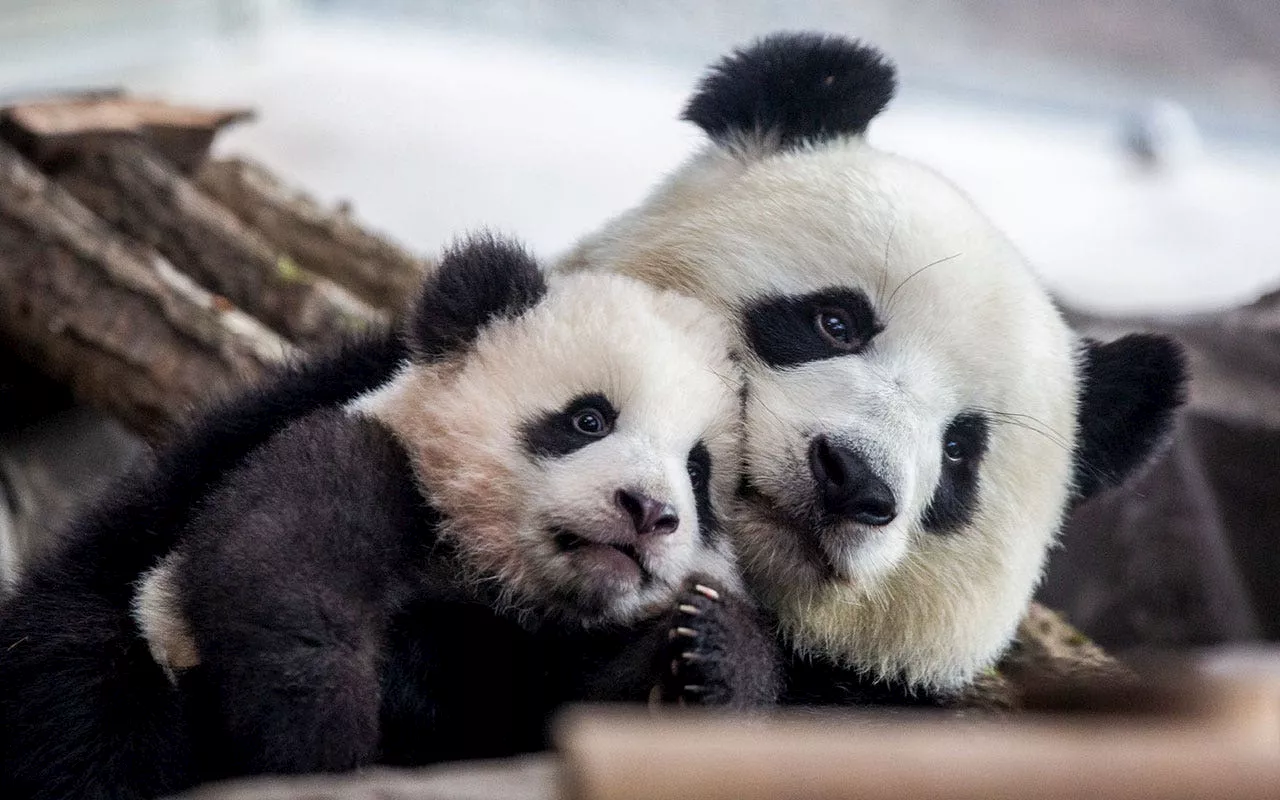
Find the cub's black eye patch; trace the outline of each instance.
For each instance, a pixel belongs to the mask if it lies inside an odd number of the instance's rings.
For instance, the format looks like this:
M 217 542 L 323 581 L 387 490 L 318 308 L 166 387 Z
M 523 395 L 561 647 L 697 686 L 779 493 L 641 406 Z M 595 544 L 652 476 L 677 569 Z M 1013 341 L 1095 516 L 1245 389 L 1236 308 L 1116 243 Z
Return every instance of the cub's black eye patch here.
M 577 397 L 560 410 L 548 412 L 525 424 L 522 428 L 522 441 L 526 450 L 536 457 L 558 457 L 567 455 L 593 442 L 603 438 L 612 432 L 618 413 L 606 397 L 598 392 Z
M 710 452 L 703 441 L 699 441 L 690 451 L 687 462 L 687 469 L 693 489 L 700 528 L 700 535 L 704 541 L 709 542 L 718 535 L 718 521 L 711 504 L 710 491 L 710 483 L 712 464 Z
M 744 311 L 744 322 L 747 338 L 756 354 L 771 367 L 782 368 L 834 357 L 861 353 L 883 328 L 868 297 L 861 291 L 844 288 L 830 288 L 804 295 L 792 296 L 767 296 L 753 301 Z
M 970 523 L 978 503 L 978 480 L 980 463 L 987 450 L 989 437 L 989 422 L 982 414 L 968 412 L 957 416 L 944 432 L 941 447 L 942 470 L 938 485 L 923 518 L 924 528 L 932 533 L 945 534 Z

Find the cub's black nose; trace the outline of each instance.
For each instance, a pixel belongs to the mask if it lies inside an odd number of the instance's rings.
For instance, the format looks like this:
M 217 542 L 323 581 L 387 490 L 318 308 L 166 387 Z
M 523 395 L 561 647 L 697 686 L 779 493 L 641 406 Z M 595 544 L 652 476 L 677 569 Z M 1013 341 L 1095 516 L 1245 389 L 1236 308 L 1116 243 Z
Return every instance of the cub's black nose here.
M 678 514 L 673 506 L 655 499 L 641 492 L 621 489 L 615 493 L 615 502 L 631 517 L 637 535 L 668 534 L 673 532 L 678 528 L 679 522 Z
M 812 440 L 809 452 L 810 467 L 817 485 L 818 498 L 822 508 L 827 514 L 856 521 L 870 526 L 882 526 L 892 522 L 896 515 L 896 501 L 892 490 L 871 468 L 861 454 L 820 435 Z

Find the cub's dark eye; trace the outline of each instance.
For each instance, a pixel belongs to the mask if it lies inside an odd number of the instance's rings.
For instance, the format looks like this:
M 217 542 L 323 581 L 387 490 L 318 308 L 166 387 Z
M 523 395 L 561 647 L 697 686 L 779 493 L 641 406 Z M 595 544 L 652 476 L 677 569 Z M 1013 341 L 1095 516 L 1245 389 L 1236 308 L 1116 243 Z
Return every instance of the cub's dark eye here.
M 841 309 L 823 309 L 817 312 L 815 320 L 818 329 L 821 335 L 837 348 L 849 349 L 858 344 L 854 331 L 852 319 L 848 313 Z
M 961 461 L 965 456 L 965 449 L 963 444 L 959 441 L 955 439 L 948 439 L 944 445 L 944 455 L 949 461 L 956 462 Z
M 687 458 L 686 467 L 692 486 L 696 493 L 704 489 L 709 479 L 711 460 L 709 451 L 703 442 L 699 441 L 691 450 Z
M 611 426 L 605 414 L 594 408 L 585 408 L 575 412 L 571 418 L 574 430 L 584 435 L 597 438 L 607 435 L 611 430 Z
M 692 486 L 696 489 L 702 486 L 705 482 L 707 477 L 703 466 L 697 462 L 691 461 L 687 465 L 687 470 Z

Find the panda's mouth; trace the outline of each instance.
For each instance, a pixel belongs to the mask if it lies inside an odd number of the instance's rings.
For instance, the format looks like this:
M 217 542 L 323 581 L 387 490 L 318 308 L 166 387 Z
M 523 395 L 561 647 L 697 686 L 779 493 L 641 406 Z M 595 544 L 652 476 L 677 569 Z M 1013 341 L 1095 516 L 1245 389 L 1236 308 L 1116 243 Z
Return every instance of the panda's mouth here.
M 631 542 L 613 541 L 606 537 L 592 537 L 561 527 L 551 529 L 552 539 L 558 551 L 566 556 L 582 571 L 603 581 L 614 581 L 627 584 L 644 581 L 648 573 L 642 562 L 638 548 Z

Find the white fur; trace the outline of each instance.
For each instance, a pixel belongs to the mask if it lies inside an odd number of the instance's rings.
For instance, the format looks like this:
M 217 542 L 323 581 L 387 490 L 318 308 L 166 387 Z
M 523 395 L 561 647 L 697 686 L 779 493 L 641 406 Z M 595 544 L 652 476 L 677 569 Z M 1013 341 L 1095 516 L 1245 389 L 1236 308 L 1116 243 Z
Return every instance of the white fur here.
M 176 673 L 195 666 L 199 663 L 199 654 L 180 605 L 179 588 L 176 582 L 179 555 L 175 552 L 163 559 L 139 579 L 132 604 L 132 615 L 147 644 L 153 658 L 163 669 L 171 681 L 176 680 Z
M 622 513 L 613 499 L 618 488 L 635 488 L 674 505 L 681 521 L 675 533 L 662 537 L 644 557 L 656 581 L 636 591 L 621 592 L 606 616 L 609 621 L 630 621 L 668 601 L 676 587 L 693 572 L 708 574 L 733 589 L 737 580 L 730 547 L 723 536 L 713 548 L 703 544 L 686 464 L 690 450 L 702 439 L 713 457 L 712 494 L 722 514 L 736 478 L 739 370 L 729 358 L 730 333 L 712 310 L 686 296 L 659 292 L 620 275 L 553 276 L 547 296 L 528 313 L 489 325 L 462 357 L 440 365 L 407 364 L 387 386 L 350 404 L 350 411 L 371 415 L 390 427 L 407 446 L 428 499 L 448 520 L 440 536 L 454 541 L 476 580 L 494 580 L 514 609 L 534 608 L 574 578 L 571 559 L 557 549 L 548 529 L 556 525 L 580 528 L 615 524 Z M 535 459 L 521 446 L 522 425 L 546 412 L 558 411 L 578 395 L 604 393 L 619 413 L 613 433 L 567 456 Z
M 710 147 L 667 180 L 646 202 L 586 240 L 561 264 L 562 271 L 610 270 L 695 295 L 737 320 L 745 303 L 766 294 L 795 295 L 835 286 L 864 290 L 886 328 L 866 351 L 780 370 L 748 357 L 749 400 L 745 409 L 744 460 L 749 479 L 775 503 L 740 502 L 734 510 L 734 530 L 749 580 L 779 615 L 784 632 L 801 651 L 819 652 L 879 677 L 902 676 L 916 685 L 938 688 L 960 685 L 991 663 L 1007 644 L 1038 580 L 1047 550 L 1058 529 L 1070 487 L 1077 392 L 1074 338 L 1017 252 L 957 189 L 928 169 L 852 139 L 776 154 Z M 797 523 L 813 493 L 806 448 L 817 431 L 856 443 L 898 497 L 899 515 L 881 530 L 846 523 L 850 545 L 829 554 L 839 575 L 832 580 L 808 567 L 796 552 Z M 939 478 L 943 431 L 953 416 L 968 409 L 1017 415 L 991 418 L 990 445 L 981 468 L 978 510 L 969 528 L 942 537 L 922 530 L 921 518 Z

